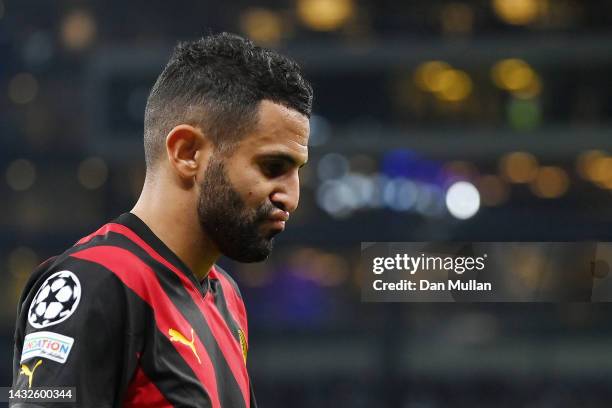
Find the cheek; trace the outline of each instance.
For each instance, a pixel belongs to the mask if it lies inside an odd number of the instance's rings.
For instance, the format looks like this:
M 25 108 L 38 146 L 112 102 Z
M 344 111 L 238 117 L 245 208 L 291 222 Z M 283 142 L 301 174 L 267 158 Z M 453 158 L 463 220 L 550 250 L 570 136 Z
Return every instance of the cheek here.
M 247 204 L 247 205 L 258 206 L 264 201 L 267 195 L 266 184 L 257 173 L 244 171 L 241 175 L 238 176 L 237 180 L 233 183 L 236 190 Z
M 262 173 L 257 165 L 246 160 L 237 160 L 232 162 L 228 163 L 228 176 L 233 186 L 236 191 L 244 201 L 247 206 L 256 208 L 266 201 L 268 195 L 269 185 L 268 181 Z
M 251 184 L 248 188 L 244 197 L 246 203 L 251 206 L 256 207 L 260 206 L 265 199 L 267 195 L 261 185 L 255 185 Z

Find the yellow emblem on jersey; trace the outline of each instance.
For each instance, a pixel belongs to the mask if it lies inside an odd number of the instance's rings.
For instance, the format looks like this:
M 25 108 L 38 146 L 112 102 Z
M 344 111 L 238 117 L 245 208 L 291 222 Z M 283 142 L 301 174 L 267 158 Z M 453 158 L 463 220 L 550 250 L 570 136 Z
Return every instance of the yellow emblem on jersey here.
M 22 374 L 28 377 L 28 388 L 31 388 L 34 373 L 37 367 L 42 364 L 43 360 L 39 359 L 31 370 L 29 368 L 26 364 L 21 364 L 21 369 L 20 374 Z
M 191 340 L 189 340 L 181 333 L 177 330 L 170 328 L 168 333 L 169 333 L 171 342 L 178 342 L 189 347 L 196 357 L 200 365 L 201 361 L 197 353 L 195 346 L 195 340 L 194 331 L 191 327 Z
M 247 346 L 246 338 L 244 332 L 240 329 L 238 329 L 238 333 L 240 341 L 240 343 L 242 351 L 245 364 L 246 364 L 247 358 L 248 344 Z

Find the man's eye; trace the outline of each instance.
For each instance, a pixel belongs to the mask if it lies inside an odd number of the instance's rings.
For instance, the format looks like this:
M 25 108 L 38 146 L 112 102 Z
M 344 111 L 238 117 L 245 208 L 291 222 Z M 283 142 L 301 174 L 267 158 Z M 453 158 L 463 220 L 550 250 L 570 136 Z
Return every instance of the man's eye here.
M 263 166 L 262 165 L 264 174 L 269 177 L 276 177 L 282 175 L 285 170 L 285 166 L 284 163 L 280 162 L 266 162 Z

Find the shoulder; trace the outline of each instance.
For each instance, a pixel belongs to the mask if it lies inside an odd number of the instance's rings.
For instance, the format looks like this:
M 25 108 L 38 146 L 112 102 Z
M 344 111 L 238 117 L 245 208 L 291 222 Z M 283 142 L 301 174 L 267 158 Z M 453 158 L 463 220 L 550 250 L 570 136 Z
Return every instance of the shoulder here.
M 37 292 L 46 284 L 52 284 L 55 282 L 60 281 L 72 284 L 78 287 L 85 281 L 89 286 L 103 284 L 107 284 L 112 273 L 97 263 L 73 257 L 70 250 L 58 256 L 52 257 L 41 264 L 33 271 L 28 280 L 22 294 L 26 297 L 33 292 Z
M 95 281 L 107 279 L 119 282 L 121 287 L 128 288 L 142 297 L 146 295 L 151 282 L 153 262 L 146 253 L 141 244 L 137 243 L 139 238 L 136 234 L 124 225 L 115 223 L 108 223 L 97 231 L 83 238 L 63 254 L 63 261 L 72 264 L 82 275 L 93 275 L 86 277 Z
M 134 264 L 137 259 L 130 241 L 115 233 L 106 224 L 95 232 L 83 238 L 59 255 L 51 258 L 41 264 L 33 271 L 24 288 L 18 306 L 18 320 L 25 324 L 37 328 L 58 323 L 65 320 L 71 315 L 82 316 L 117 313 L 127 306 L 127 300 L 131 297 L 124 276 L 130 276 L 133 281 L 144 280 L 130 263 Z
M 19 312 L 25 323 L 37 329 L 62 323 L 67 320 L 73 315 L 82 315 L 85 311 L 90 312 L 108 302 L 112 302 L 115 308 L 121 305 L 120 301 L 124 296 L 124 288 L 120 281 L 107 269 L 97 264 L 68 256 L 62 255 L 43 262 L 32 274 L 24 289 L 19 305 Z

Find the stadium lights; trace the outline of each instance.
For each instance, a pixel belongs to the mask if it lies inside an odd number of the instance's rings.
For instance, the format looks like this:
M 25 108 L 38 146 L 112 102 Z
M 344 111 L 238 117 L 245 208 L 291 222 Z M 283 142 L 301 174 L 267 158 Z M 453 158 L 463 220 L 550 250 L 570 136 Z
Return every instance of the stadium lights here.
M 576 162 L 577 171 L 582 178 L 592 182 L 601 188 L 612 189 L 612 157 L 609 156 L 604 152 L 600 150 L 589 150 L 580 154 Z
M 470 77 L 466 72 L 460 70 L 452 69 L 444 71 L 440 75 L 440 82 L 441 86 L 439 91 L 434 94 L 438 97 L 438 99 L 445 101 L 454 102 L 460 101 L 466 99 L 471 94 L 473 86 Z
M 546 13 L 548 9 L 548 0 L 493 0 L 492 3 L 493 9 L 496 15 L 503 21 L 508 24 L 515 25 L 527 25 L 537 20 L 537 18 Z
M 600 187 L 608 189 L 612 189 L 612 157 L 608 156 L 603 156 L 595 160 L 591 168 L 591 180 Z
M 531 153 L 523 152 L 513 152 L 503 156 L 500 161 L 499 166 L 501 174 L 503 175 L 505 179 L 513 183 L 527 183 L 533 180 L 537 176 L 538 166 L 538 161 Z
M 243 31 L 254 41 L 263 45 L 272 46 L 280 44 L 283 33 L 283 20 L 277 12 L 262 8 L 250 8 L 243 12 L 240 18 L 240 25 Z
M 332 31 L 338 29 L 348 21 L 354 14 L 354 5 L 352 0 L 298 0 L 297 5 L 297 14 L 301 21 L 309 28 L 316 31 Z
M 528 99 L 538 96 L 541 92 L 542 84 L 539 76 L 531 66 L 526 61 L 515 58 L 509 58 L 497 62 L 491 69 L 491 77 L 496 86 L 511 93 L 518 98 L 523 99 Z
M 61 24 L 61 38 L 62 42 L 66 48 L 77 51 L 82 50 L 90 46 L 95 38 L 97 29 L 95 21 L 90 12 L 82 10 L 75 10 L 65 16 Z
M 465 181 L 460 181 L 455 183 L 447 190 L 446 197 L 446 205 L 451 215 L 458 219 L 464 220 L 473 217 L 478 211 L 480 207 L 480 194 L 474 185 Z
M 576 164 L 576 168 L 579 175 L 584 179 L 590 181 L 594 179 L 595 168 L 595 164 L 598 159 L 606 157 L 607 155 L 606 153 L 600 150 L 589 150 L 583 152 L 578 156 Z
M 536 178 L 530 183 L 530 187 L 533 193 L 538 197 L 547 199 L 560 197 L 566 193 L 569 187 L 569 178 L 566 173 L 562 168 L 554 166 L 542 166 L 538 171 Z
M 441 87 L 440 80 L 440 75 L 447 70 L 451 69 L 451 66 L 447 63 L 443 61 L 428 61 L 418 66 L 414 74 L 414 79 L 417 86 L 424 91 L 429 92 L 434 92 L 439 91 Z
M 467 73 L 461 70 L 452 68 L 448 63 L 441 61 L 428 61 L 418 66 L 414 73 L 414 80 L 417 86 L 424 91 L 432 93 L 440 100 L 450 102 L 457 102 L 465 99 L 471 94 L 473 86 L 472 81 Z

